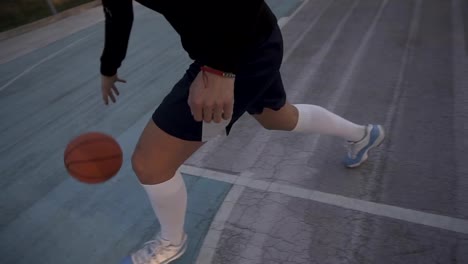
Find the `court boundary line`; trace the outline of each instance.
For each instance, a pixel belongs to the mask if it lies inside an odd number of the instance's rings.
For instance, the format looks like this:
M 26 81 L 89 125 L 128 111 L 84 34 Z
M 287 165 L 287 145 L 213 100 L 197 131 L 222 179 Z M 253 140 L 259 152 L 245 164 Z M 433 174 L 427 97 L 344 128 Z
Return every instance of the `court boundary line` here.
M 211 264 L 214 257 L 226 223 L 234 207 L 245 189 L 249 188 L 265 192 L 278 193 L 296 198 L 300 198 L 319 203 L 368 214 L 374 216 L 379 216 L 402 221 L 406 223 L 411 223 L 453 232 L 464 234 L 468 234 L 468 220 L 447 216 L 424 212 L 391 205 L 367 201 L 330 193 L 307 189 L 291 185 L 265 181 L 252 178 L 254 173 L 248 172 L 244 172 L 240 174 L 233 174 L 187 165 L 183 165 L 179 168 L 181 173 L 203 178 L 229 183 L 233 185 L 230 191 L 221 205 L 213 220 L 205 237 L 197 258 L 196 264 Z
M 181 171 L 182 173 L 204 178 L 230 183 L 236 186 L 240 186 L 267 192 L 284 194 L 292 197 L 305 199 L 342 208 L 366 213 L 377 216 L 383 216 L 389 218 L 400 220 L 410 223 L 418 224 L 464 234 L 468 234 L 468 219 L 464 219 L 431 213 L 380 203 L 368 201 L 320 191 L 308 189 L 291 185 L 265 181 L 252 178 L 255 173 L 247 172 L 238 175 L 187 165 L 181 165 Z

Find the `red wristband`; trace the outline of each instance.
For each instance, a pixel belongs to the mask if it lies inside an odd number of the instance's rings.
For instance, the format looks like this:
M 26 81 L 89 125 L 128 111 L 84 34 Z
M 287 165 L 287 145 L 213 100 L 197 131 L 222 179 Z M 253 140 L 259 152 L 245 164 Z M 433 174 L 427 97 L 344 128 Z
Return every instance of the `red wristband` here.
M 231 73 L 228 73 L 218 70 L 212 68 L 207 66 L 202 66 L 201 69 L 202 71 L 209 72 L 216 75 L 228 78 L 235 78 L 235 74 Z

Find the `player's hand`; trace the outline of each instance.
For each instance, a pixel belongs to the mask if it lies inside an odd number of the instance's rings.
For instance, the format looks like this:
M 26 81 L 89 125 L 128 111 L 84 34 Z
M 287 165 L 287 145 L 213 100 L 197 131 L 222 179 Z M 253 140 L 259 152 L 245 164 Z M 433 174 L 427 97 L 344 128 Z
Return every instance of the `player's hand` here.
M 109 101 L 109 97 L 115 104 L 117 98 L 115 97 L 119 95 L 119 91 L 115 85 L 116 82 L 119 82 L 126 83 L 126 81 L 122 79 L 119 78 L 117 74 L 113 76 L 107 76 L 101 75 L 101 80 L 102 97 L 105 104 L 108 105 Z
M 190 87 L 188 102 L 193 116 L 196 121 L 214 122 L 218 123 L 222 121 L 222 119 L 226 120 L 230 120 L 232 116 L 234 103 L 234 78 L 228 78 L 216 75 L 208 72 L 200 71 L 193 82 Z

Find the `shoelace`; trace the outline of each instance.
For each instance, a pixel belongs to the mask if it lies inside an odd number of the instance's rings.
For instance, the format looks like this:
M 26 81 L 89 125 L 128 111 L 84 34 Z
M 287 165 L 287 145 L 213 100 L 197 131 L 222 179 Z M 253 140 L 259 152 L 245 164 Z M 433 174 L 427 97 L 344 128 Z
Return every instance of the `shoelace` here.
M 364 137 L 359 141 L 355 142 L 347 142 L 345 145 L 346 149 L 347 147 L 348 157 L 350 157 L 351 159 L 355 159 L 357 156 L 358 152 L 356 146 L 362 142 L 362 140 L 363 140 L 367 137 L 368 133 L 367 127 L 366 130 Z
M 151 240 L 147 242 L 143 245 L 143 248 L 137 251 L 134 256 L 135 258 L 136 263 L 134 264 L 145 264 L 149 263 L 153 264 L 157 264 L 152 261 L 156 255 L 160 253 L 166 249 L 163 245 L 163 242 L 159 239 L 155 239 L 157 240 Z
M 356 149 L 354 145 L 355 145 L 355 143 L 349 142 L 345 144 L 345 146 L 347 150 L 348 156 L 349 157 L 352 159 L 355 159 L 357 155 Z

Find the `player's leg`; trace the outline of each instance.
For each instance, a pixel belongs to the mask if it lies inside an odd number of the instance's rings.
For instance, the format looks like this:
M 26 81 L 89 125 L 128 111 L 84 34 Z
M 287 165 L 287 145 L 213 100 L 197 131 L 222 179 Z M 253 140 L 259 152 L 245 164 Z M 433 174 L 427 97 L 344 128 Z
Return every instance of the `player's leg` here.
M 183 163 L 188 158 L 203 144 L 200 142 L 182 140 L 168 134 L 162 130 L 150 119 L 139 140 L 132 158 L 132 162 L 133 168 L 139 180 L 147 194 L 153 209 L 159 221 L 161 228 L 161 232 L 154 241 L 133 254 L 125 261 L 128 263 L 153 263 L 148 260 L 154 258 L 160 261 L 167 261 L 175 259 L 179 257 L 185 252 L 187 240 L 184 230 L 184 226 L 187 203 L 187 193 L 184 181 L 178 169 Z M 155 252 L 159 250 L 159 252 L 153 256 L 147 252 Z
M 321 134 L 339 137 L 346 140 L 348 144 L 348 154 L 344 161 L 345 166 L 352 168 L 360 165 L 367 159 L 369 150 L 379 145 L 384 140 L 384 129 L 379 125 L 358 125 L 331 112 L 320 106 L 308 104 L 291 104 L 286 101 L 286 96 L 279 72 L 276 80 L 266 92 L 263 97 L 254 104 L 249 111 L 260 124 L 267 129 Z
M 182 228 L 185 215 L 186 203 L 186 191 L 177 169 L 186 159 L 202 145 L 201 141 L 205 141 L 210 137 L 228 132 L 234 123 L 258 98 L 262 98 L 263 94 L 275 79 L 281 63 L 282 45 L 279 27 L 271 35 L 265 42 L 246 56 L 246 60 L 236 77 L 234 96 L 234 112 L 230 122 L 221 126 L 217 125 L 208 125 L 194 120 L 187 102 L 190 85 L 200 70 L 201 63 L 194 62 L 183 77 L 166 97 L 153 115 L 153 120 L 148 124 L 143 133 L 133 156 L 133 167 L 147 193 L 155 212 L 161 223 L 161 236 L 154 242 L 148 244 L 133 254 L 125 263 L 141 264 L 160 263 L 166 263 L 183 254 L 186 238 Z
M 187 202 L 187 194 L 184 183 L 178 169 L 184 162 L 188 158 L 209 139 L 226 133 L 238 118 L 246 111 L 247 107 L 254 98 L 260 97 L 265 81 L 270 79 L 271 71 L 265 71 L 261 74 L 247 70 L 240 73 L 234 93 L 235 101 L 233 116 L 229 123 L 223 122 L 219 124 L 213 123 L 196 122 L 193 117 L 187 101 L 191 84 L 200 71 L 201 63 L 195 62 L 190 65 L 183 78 L 178 82 L 158 107 L 141 135 L 132 158 L 133 169 L 147 194 L 156 215 L 161 225 L 161 231 L 158 237 L 152 242 L 148 243 L 127 258 L 124 263 L 138 264 L 167 263 L 181 256 L 185 250 L 187 238 L 183 229 Z
M 140 264 L 141 263 L 153 263 L 151 259 L 156 259 L 159 261 L 168 261 L 176 259 L 182 255 L 185 251 L 187 242 L 187 237 L 184 231 L 184 226 L 187 203 L 187 193 L 184 181 L 178 169 L 188 157 L 190 157 L 202 144 L 201 142 L 189 141 L 185 141 L 172 136 L 163 131 L 151 120 L 145 128 L 140 138 L 132 158 L 132 162 L 133 168 L 139 180 L 147 195 L 161 227 L 161 231 L 154 241 L 150 242 L 127 258 L 124 263 Z
M 187 203 L 187 193 L 185 184 L 179 171 L 179 167 L 199 148 L 203 145 L 201 138 L 202 124 L 195 121 L 191 115 L 187 100 L 187 96 L 190 85 L 198 72 L 193 64 L 184 76 L 174 87 L 154 113 L 152 119 L 147 124 L 140 137 L 132 157 L 133 169 L 146 193 L 161 227 L 161 231 L 156 238 L 148 243 L 125 259 L 122 263 L 135 264 L 167 263 L 181 256 L 185 251 L 187 243 L 187 237 L 184 230 L 184 226 Z
M 287 102 L 282 108 L 276 111 L 268 108 L 265 108 L 262 114 L 254 115 L 255 119 L 265 128 L 271 130 L 279 130 L 323 134 L 335 136 L 345 139 L 345 140 L 354 142 L 362 140 L 366 133 L 366 126 L 355 124 L 317 105 L 302 104 L 294 105 Z

